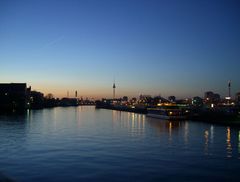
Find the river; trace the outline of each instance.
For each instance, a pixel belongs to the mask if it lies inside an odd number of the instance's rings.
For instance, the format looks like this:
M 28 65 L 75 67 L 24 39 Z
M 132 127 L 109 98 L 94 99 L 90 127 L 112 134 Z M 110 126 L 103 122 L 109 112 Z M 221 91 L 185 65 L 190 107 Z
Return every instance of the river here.
M 37 181 L 146 181 L 219 181 L 238 181 L 240 165 L 240 128 L 213 124 L 201 122 L 185 121 L 164 121 L 159 119 L 149 118 L 142 114 L 100 109 L 96 109 L 92 106 L 81 106 L 77 107 L 58 107 L 50 109 L 36 110 L 29 111 L 23 115 L 0 115 L 0 174 L 6 177 L 20 182 Z

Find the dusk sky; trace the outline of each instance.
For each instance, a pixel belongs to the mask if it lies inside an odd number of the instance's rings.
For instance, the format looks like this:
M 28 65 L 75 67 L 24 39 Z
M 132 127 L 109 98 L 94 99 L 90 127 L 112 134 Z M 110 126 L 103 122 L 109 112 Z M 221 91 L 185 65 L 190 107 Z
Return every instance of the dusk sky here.
M 173 94 L 178 98 L 197 96 L 203 96 L 204 92 L 210 90 L 218 93 L 223 97 L 227 95 L 227 86 L 228 80 L 232 80 L 232 93 L 234 94 L 240 90 L 240 1 L 225 0 L 99 0 L 28 0 L 0 0 L 0 82 L 25 82 L 35 90 L 45 93 L 52 93 L 57 97 L 66 96 L 68 90 L 72 97 L 77 89 L 80 96 L 99 98 L 112 96 L 112 85 L 115 77 L 117 87 L 116 92 L 117 98 L 126 95 L 130 97 L 142 94 L 161 95 L 165 97 Z

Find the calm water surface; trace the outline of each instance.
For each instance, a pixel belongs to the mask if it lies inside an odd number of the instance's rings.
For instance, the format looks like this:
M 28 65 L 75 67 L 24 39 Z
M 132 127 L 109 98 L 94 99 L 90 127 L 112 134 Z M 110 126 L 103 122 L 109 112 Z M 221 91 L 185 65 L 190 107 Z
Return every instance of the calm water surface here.
M 75 107 L 46 109 L 33 111 L 29 111 L 26 115 L 18 116 L 0 116 L 0 173 L 15 180 L 24 182 L 33 181 L 153 181 L 158 181 L 162 180 L 175 181 L 216 181 L 239 181 L 240 175 L 240 128 L 217 125 L 207 123 L 186 121 L 187 122 L 172 122 L 149 118 L 144 115 L 124 112 L 100 109 L 96 109 L 93 107 L 86 106 L 84 107 Z

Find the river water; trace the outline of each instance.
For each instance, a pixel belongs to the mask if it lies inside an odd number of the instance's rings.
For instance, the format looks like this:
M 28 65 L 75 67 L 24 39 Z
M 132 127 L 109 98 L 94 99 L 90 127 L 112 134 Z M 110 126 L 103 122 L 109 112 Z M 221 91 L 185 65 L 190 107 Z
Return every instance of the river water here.
M 82 106 L 78 107 L 57 108 L 29 111 L 23 115 L 0 115 L 0 174 L 16 181 L 26 182 L 31 181 L 131 181 L 217 181 L 239 181 L 240 175 L 240 128 L 213 124 L 201 122 L 185 121 L 164 121 L 159 119 L 149 118 L 144 115 L 132 113 L 101 109 L 96 109 L 92 106 Z

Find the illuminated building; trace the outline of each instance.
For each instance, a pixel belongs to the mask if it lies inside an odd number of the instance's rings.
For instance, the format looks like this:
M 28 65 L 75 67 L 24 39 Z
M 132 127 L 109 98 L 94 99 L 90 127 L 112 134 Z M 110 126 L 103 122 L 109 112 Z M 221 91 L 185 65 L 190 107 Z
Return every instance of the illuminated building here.
M 192 101 L 192 105 L 196 107 L 200 107 L 203 106 L 203 99 L 197 96 L 195 97 L 193 97 Z

